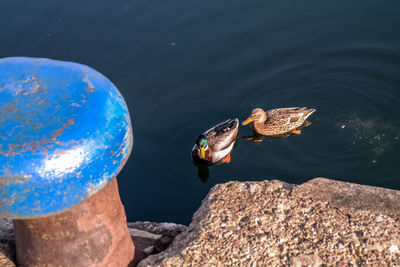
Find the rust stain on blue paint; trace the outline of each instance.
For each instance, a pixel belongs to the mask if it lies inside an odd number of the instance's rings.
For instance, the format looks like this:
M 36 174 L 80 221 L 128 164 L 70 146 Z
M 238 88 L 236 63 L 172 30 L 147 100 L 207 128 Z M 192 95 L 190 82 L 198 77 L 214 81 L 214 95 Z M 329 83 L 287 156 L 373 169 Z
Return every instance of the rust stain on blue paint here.
M 37 140 L 26 143 L 20 144 L 8 144 L 8 151 L 6 150 L 1 151 L 1 154 L 8 156 L 15 154 L 18 154 L 29 151 L 34 152 L 43 147 L 45 147 L 44 152 L 46 155 L 47 153 L 49 148 L 54 147 L 54 145 L 47 143 L 55 141 L 57 137 L 61 135 L 65 128 L 73 124 L 74 123 L 74 119 L 70 119 L 50 136 L 49 138 L 47 137 L 42 137 L 42 141 L 37 141 Z M 33 127 L 38 130 L 42 127 Z M 38 124 L 43 124 L 42 122 L 38 122 Z
M 84 88 L 87 93 L 93 93 L 94 91 L 94 87 L 90 80 L 89 81 L 89 77 L 86 73 L 83 77 L 84 77 L 83 80 L 86 84 L 87 82 L 87 87 Z
M 31 177 L 31 175 L 25 175 L 23 176 L 10 176 L 0 177 L 0 187 L 3 187 L 8 185 L 20 183 L 24 183 L 28 182 Z M 30 191 L 30 189 L 26 189 L 29 191 Z
M 114 85 L 105 77 L 89 67 L 76 63 L 34 58 L 0 58 L 0 216 L 15 218 L 28 218 L 60 212 L 77 204 L 104 187 L 122 168 L 131 153 L 133 142 L 133 137 L 130 117 L 124 100 Z

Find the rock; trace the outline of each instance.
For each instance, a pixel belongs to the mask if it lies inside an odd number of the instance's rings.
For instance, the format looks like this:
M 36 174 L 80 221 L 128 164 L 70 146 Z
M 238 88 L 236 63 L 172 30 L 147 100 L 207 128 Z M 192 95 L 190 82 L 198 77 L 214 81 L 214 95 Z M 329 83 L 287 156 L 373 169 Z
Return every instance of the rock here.
M 145 240 L 150 240 L 148 241 L 153 242 L 159 238 L 163 236 L 155 234 L 146 231 L 130 228 L 128 228 L 128 230 L 130 234 L 133 239 L 142 240 L 147 241 Z
M 14 267 L 16 266 L 14 262 L 12 261 L 1 252 L 0 253 L 0 266 L 5 267 Z
M 162 237 L 163 236 L 154 234 L 141 230 L 129 228 L 128 229 L 130 234 L 135 245 L 135 254 L 134 259 L 130 266 L 136 266 L 139 261 L 140 261 L 149 255 L 149 247 L 153 247 L 153 246 L 158 238 Z
M 186 226 L 178 224 L 170 223 L 159 223 L 149 222 L 136 222 L 128 223 L 128 229 L 134 242 L 135 246 L 135 256 L 133 261 L 130 266 L 135 266 L 143 259 L 149 255 L 154 253 L 158 253 L 166 249 L 172 242 L 175 236 L 187 228 Z
M 180 224 L 170 223 L 158 223 L 146 221 L 139 221 L 137 222 L 128 222 L 128 228 L 132 229 L 136 229 L 146 231 L 150 233 L 156 234 L 164 236 L 175 236 L 187 228 L 188 227 Z
M 8 219 L 0 219 L 0 266 L 15 266 L 14 262 L 15 262 L 16 257 L 15 242 L 13 226 L 12 221 Z
M 231 182 L 214 186 L 202 203 L 201 207 L 197 210 L 189 227 L 177 236 L 169 248 L 159 254 L 151 255 L 139 263 L 139 266 L 321 266 L 392 266 L 400 263 L 400 254 L 396 251 L 400 244 L 400 200 L 399 191 L 341 182 L 318 178 L 299 186 L 290 185 L 279 181 L 245 182 Z
M 144 252 L 146 255 L 147 256 L 153 253 L 154 251 L 154 246 L 150 246 L 145 249 L 141 251 Z
M 136 228 L 137 229 L 142 229 L 151 233 L 158 234 L 162 236 L 153 243 L 154 247 L 153 254 L 158 253 L 167 249 L 177 235 L 183 231 L 187 229 L 187 226 L 171 223 L 157 223 L 145 221 L 146 222 L 140 222 L 128 223 L 128 227 Z
M 385 213 L 396 217 L 400 217 L 400 191 L 392 190 L 384 188 L 369 186 L 337 181 L 324 178 L 315 178 L 315 179 L 296 187 L 294 191 L 296 195 L 306 197 L 311 196 L 314 201 L 328 201 L 333 207 L 342 208 L 350 212 L 363 211 L 379 213 Z

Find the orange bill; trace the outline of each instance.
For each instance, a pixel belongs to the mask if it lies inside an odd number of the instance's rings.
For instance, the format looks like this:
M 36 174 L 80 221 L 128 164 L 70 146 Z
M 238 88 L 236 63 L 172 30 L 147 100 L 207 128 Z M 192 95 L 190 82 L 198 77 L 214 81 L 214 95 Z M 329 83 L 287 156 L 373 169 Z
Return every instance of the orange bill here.
M 246 125 L 253 121 L 250 116 L 249 118 L 247 118 L 244 122 L 243 120 L 242 125 Z

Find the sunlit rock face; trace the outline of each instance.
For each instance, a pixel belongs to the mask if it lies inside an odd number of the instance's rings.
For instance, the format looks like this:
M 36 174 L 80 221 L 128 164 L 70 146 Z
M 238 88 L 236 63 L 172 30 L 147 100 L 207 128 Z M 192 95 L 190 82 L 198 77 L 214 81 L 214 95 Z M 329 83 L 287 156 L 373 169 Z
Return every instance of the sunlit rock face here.
M 392 266 L 400 262 L 400 202 L 400 191 L 334 181 L 322 178 L 318 178 L 298 186 L 291 185 L 278 181 L 248 182 L 231 182 L 214 186 L 194 216 L 191 224 L 188 229 L 177 236 L 172 244 L 166 251 L 151 256 L 140 262 L 139 266 L 308 266 L 320 266 L 324 264 L 331 266 Z

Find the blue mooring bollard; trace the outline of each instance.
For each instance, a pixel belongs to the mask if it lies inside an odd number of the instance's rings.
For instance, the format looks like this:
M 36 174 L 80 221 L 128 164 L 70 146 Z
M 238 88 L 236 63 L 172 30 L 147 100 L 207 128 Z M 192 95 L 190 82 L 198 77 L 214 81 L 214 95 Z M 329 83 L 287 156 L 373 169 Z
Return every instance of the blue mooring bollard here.
M 134 247 L 126 226 L 126 218 L 124 209 L 121 203 L 115 178 L 129 157 L 133 142 L 131 122 L 126 104 L 115 86 L 105 77 L 91 68 L 77 63 L 35 58 L 15 57 L 0 59 L 0 216 L 13 219 L 15 229 L 18 265 L 27 266 L 35 265 L 76 266 L 126 266 L 133 259 Z

